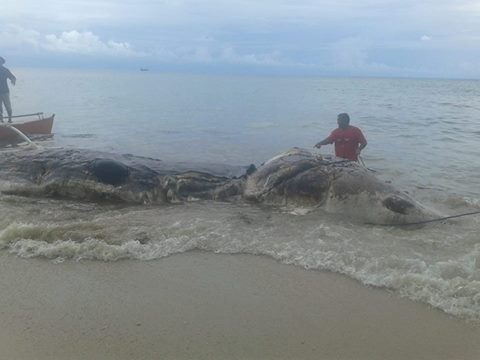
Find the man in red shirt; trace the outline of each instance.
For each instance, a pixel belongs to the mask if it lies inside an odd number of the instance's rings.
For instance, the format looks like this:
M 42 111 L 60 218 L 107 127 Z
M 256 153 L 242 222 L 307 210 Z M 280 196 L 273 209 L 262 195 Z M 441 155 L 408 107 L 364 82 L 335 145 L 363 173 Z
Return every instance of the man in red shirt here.
M 335 143 L 335 155 L 349 160 L 358 161 L 358 156 L 363 148 L 368 144 L 362 132 L 359 128 L 349 125 L 350 119 L 348 113 L 340 113 L 337 118 L 338 128 L 332 131 L 332 133 L 325 139 L 319 142 L 314 146 L 318 148 L 322 147 L 320 146 Z

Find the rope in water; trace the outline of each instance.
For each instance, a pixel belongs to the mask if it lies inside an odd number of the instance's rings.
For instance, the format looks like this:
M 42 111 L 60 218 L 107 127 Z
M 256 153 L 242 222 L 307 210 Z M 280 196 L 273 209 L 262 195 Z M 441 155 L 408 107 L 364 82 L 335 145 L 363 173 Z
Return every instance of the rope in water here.
M 359 155 L 358 154 L 358 159 L 362 166 L 366 168 L 367 168 L 361 156 Z
M 369 223 L 365 223 L 365 225 L 387 226 L 401 226 L 418 225 L 435 222 L 441 221 L 449 219 L 467 216 L 471 215 L 480 214 L 480 211 L 473 211 L 475 212 L 471 212 L 460 214 L 449 216 L 433 219 L 421 221 L 408 223 L 402 223 L 398 224 L 398 223 L 381 224 Z
M 475 212 L 470 212 L 466 213 L 443 217 L 434 219 L 427 220 L 415 222 L 396 224 L 392 223 L 383 224 L 365 223 L 366 225 L 387 226 L 401 226 L 420 225 L 430 223 L 437 222 L 449 219 L 467 216 L 471 215 L 480 214 L 480 211 L 473 211 Z M 363 167 L 367 168 L 363 160 L 359 155 L 358 158 Z

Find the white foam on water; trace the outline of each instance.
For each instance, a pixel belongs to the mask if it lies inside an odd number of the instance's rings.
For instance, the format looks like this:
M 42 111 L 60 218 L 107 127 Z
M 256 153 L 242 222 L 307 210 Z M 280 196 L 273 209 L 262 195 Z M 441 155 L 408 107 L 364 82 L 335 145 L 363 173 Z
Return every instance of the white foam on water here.
M 266 255 L 284 263 L 314 270 L 325 270 L 344 274 L 368 285 L 387 288 L 413 300 L 424 302 L 457 316 L 480 321 L 480 239 L 478 235 L 478 222 L 474 219 L 466 219 L 414 229 L 385 228 L 362 225 L 318 210 L 309 212 L 299 211 L 294 214 L 269 208 L 262 208 L 250 205 L 213 203 L 201 201 L 193 203 L 168 207 L 140 207 L 116 209 L 96 208 L 87 213 L 83 209 L 70 206 L 64 207 L 54 223 L 48 220 L 49 216 L 24 216 L 25 222 L 13 221 L 0 231 L 0 245 L 11 253 L 24 258 L 45 257 L 55 263 L 74 260 L 116 261 L 122 259 L 152 260 L 196 249 L 218 253 Z M 46 211 L 57 211 L 44 202 L 41 206 Z

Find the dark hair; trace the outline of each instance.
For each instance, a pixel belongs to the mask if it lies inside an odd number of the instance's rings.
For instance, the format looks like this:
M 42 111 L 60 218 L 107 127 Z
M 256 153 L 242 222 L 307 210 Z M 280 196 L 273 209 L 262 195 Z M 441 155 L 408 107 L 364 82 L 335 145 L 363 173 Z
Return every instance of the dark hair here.
M 338 113 L 337 119 L 342 121 L 346 121 L 348 125 L 350 121 L 349 115 L 346 113 L 340 113 L 339 115 Z

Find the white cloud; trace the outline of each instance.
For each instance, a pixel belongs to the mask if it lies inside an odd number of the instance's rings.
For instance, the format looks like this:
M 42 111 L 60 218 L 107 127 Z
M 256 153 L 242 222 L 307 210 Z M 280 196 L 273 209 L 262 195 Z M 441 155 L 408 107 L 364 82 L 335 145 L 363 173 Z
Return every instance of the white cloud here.
M 240 54 L 232 47 L 226 47 L 221 50 L 220 60 L 229 63 L 243 64 L 256 65 L 279 65 L 282 63 L 279 58 L 280 58 L 280 53 L 276 52 L 268 54 L 256 54 L 252 53 L 244 54 Z
M 0 46 L 4 48 L 13 48 L 17 47 L 19 48 L 27 46 L 34 47 L 38 47 L 42 35 L 38 32 L 30 29 L 25 29 L 19 26 L 13 25 L 8 25 L 0 29 Z
M 366 71 L 375 73 L 378 72 L 385 72 L 391 70 L 391 68 L 384 64 L 369 61 L 369 55 L 368 51 L 370 47 L 370 42 L 362 39 L 354 38 L 346 38 L 334 43 L 332 50 L 332 57 L 333 67 L 338 70 L 349 71 L 359 71 L 363 72 Z
M 83 32 L 74 31 L 63 32 L 59 35 L 51 34 L 45 36 L 42 45 L 45 49 L 55 52 L 62 52 L 82 54 L 107 55 L 124 55 L 126 56 L 135 55 L 135 52 L 131 48 L 130 44 L 126 42 L 121 43 L 110 40 L 106 42 L 102 41 L 98 36 L 89 31 Z
M 247 65 L 268 65 L 272 66 L 279 65 L 294 65 L 281 58 L 280 52 L 276 51 L 269 53 L 258 53 L 246 52 L 242 54 L 234 47 L 230 45 L 223 45 L 217 42 L 210 38 L 211 44 L 207 45 L 189 47 L 185 46 L 172 49 L 160 49 L 151 55 L 159 61 L 166 62 L 195 63 L 200 64 L 224 64 Z
M 118 58 L 143 56 L 146 61 L 186 65 L 214 65 L 227 64 L 240 67 L 244 65 L 301 67 L 320 69 L 325 73 L 373 74 L 394 73 L 399 69 L 431 69 L 431 59 L 446 66 L 480 57 L 480 29 L 477 22 L 480 9 L 478 0 L 326 0 L 62 0 L 15 0 L 2 4 L 0 14 L 0 50 L 24 59 L 24 64 L 36 60 L 31 55 L 35 51 L 47 56 L 51 54 L 79 54 L 91 57 L 98 56 L 113 63 Z M 439 53 L 450 54 L 444 58 L 439 57 Z M 64 60 L 59 56 L 57 63 Z
M 59 34 L 42 34 L 36 30 L 27 29 L 14 25 L 9 25 L 1 29 L 0 27 L 0 46 L 8 49 L 22 48 L 26 45 L 33 49 L 46 51 L 56 53 L 71 53 L 85 55 L 118 56 L 138 56 L 143 54 L 133 50 L 131 46 L 128 42 L 117 42 L 112 40 L 104 41 L 99 37 L 90 31 L 86 31 L 80 32 L 76 30 L 69 31 L 65 31 Z
M 189 60 L 193 62 L 207 63 L 211 63 L 214 59 L 208 47 L 203 46 L 199 46 L 187 52 L 183 57 L 183 59 Z

